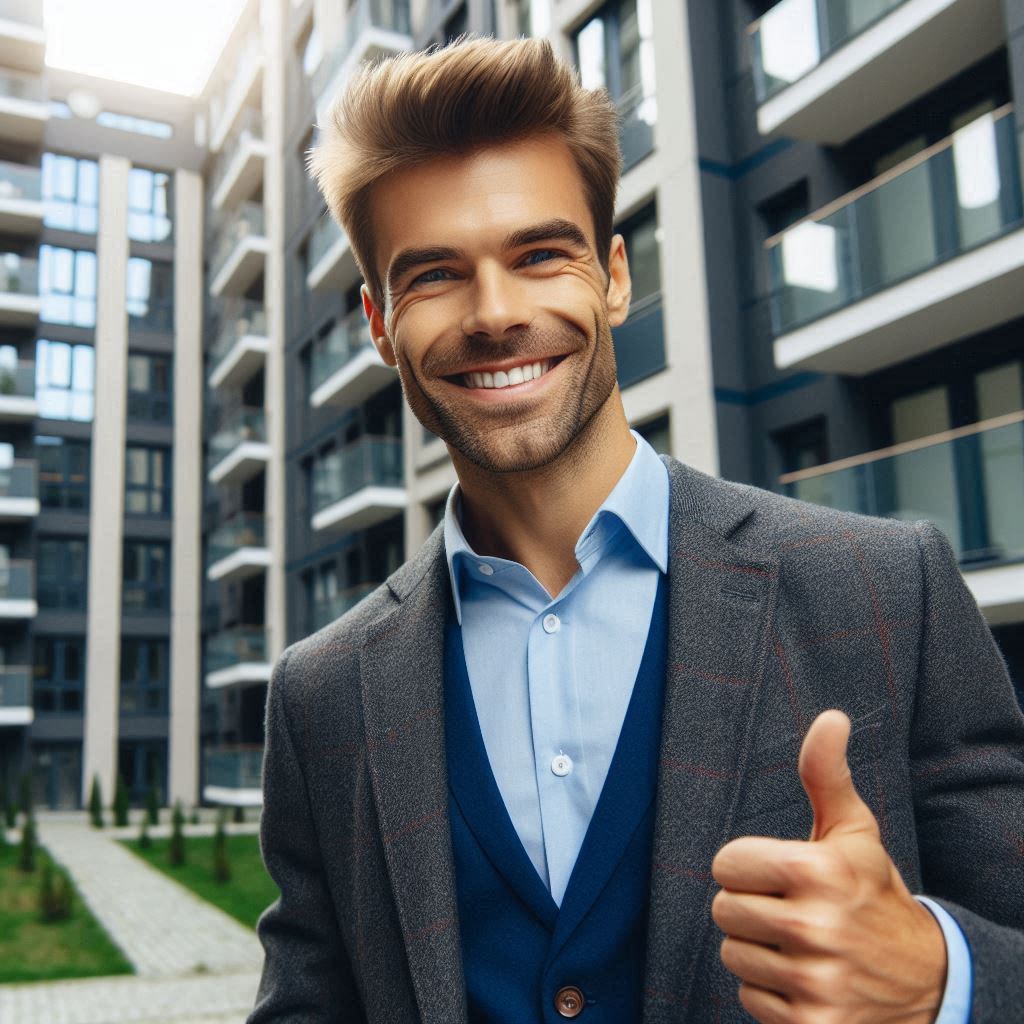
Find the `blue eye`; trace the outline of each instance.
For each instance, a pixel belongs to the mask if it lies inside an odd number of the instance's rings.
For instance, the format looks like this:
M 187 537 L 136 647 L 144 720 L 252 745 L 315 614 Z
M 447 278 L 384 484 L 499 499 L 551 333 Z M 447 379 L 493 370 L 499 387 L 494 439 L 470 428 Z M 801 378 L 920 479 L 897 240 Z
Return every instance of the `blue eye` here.
M 561 254 L 553 250 L 536 250 L 528 255 L 523 262 L 533 265 L 540 262 L 545 262 L 552 258 L 556 258 Z M 542 259 L 534 260 L 535 257 L 542 257 Z
M 446 274 L 450 272 L 443 268 L 435 268 L 425 272 L 414 279 L 412 285 L 436 283 L 446 279 L 442 277 L 432 277 L 432 275 Z

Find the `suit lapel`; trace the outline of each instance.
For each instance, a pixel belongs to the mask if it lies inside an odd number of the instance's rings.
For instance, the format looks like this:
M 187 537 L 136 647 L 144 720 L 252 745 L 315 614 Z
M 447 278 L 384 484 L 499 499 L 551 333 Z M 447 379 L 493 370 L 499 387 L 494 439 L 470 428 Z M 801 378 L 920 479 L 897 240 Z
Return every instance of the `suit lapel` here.
M 361 686 L 369 766 L 384 852 L 422 1024 L 450 1024 L 467 1020 L 448 811 L 448 792 L 443 723 L 443 655 L 446 602 L 451 601 L 441 531 L 435 531 L 418 556 L 389 582 L 401 603 L 371 627 L 361 654 Z
M 665 699 L 661 738 L 651 890 L 644 1021 L 648 1024 L 667 1024 L 685 1019 L 699 954 L 711 923 L 710 903 L 715 887 L 710 872 L 711 861 L 728 834 L 747 754 L 776 592 L 778 560 L 756 547 L 742 546 L 728 539 L 749 516 L 754 503 L 742 490 L 730 487 L 672 460 L 666 460 L 670 473 L 669 623 Z

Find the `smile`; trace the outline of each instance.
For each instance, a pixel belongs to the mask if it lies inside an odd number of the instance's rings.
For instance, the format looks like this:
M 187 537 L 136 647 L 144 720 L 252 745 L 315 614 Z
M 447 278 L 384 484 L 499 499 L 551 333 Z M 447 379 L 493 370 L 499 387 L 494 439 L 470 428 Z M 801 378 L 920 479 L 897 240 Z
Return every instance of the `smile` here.
M 539 379 L 549 372 L 564 357 L 556 357 L 532 362 L 528 362 L 500 371 L 474 371 L 458 375 L 454 379 L 464 387 L 486 389 L 503 389 L 519 385 Z

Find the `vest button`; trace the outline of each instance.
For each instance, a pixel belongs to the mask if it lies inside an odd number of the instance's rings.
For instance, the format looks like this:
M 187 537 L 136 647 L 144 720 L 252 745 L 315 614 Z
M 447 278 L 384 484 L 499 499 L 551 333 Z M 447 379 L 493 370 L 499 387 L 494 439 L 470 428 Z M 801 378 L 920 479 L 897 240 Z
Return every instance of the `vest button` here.
M 565 1018 L 575 1018 L 581 1014 L 585 1006 L 585 998 L 581 990 L 574 986 L 564 986 L 555 994 L 554 1005 L 559 1015 Z

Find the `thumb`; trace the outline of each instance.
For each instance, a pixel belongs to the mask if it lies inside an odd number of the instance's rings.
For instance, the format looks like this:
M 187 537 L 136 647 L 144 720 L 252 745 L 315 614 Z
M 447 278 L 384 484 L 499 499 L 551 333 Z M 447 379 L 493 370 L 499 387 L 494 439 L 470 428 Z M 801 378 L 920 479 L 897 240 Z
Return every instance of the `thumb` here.
M 814 819 L 811 841 L 823 840 L 837 828 L 844 832 L 872 831 L 878 836 L 878 826 L 870 809 L 857 793 L 846 758 L 846 750 L 851 728 L 851 721 L 843 712 L 834 709 L 822 713 L 813 722 L 804 739 L 800 752 L 798 768 L 801 781 L 811 803 Z

